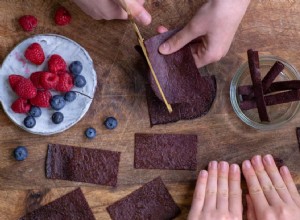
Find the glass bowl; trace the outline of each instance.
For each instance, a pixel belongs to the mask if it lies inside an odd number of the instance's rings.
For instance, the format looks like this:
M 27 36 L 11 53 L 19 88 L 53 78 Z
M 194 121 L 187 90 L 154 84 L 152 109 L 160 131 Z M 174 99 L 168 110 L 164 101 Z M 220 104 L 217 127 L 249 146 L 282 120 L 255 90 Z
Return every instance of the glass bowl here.
M 240 109 L 239 104 L 242 100 L 242 97 L 238 94 L 237 90 L 239 86 L 248 85 L 252 85 L 252 83 L 248 65 L 248 62 L 246 62 L 238 69 L 236 73 L 231 82 L 230 89 L 230 98 L 232 106 L 234 110 L 237 115 L 243 122 L 252 127 L 257 129 L 264 130 L 271 130 L 279 127 L 291 120 L 295 116 L 299 109 L 300 105 L 300 101 L 267 106 L 267 111 L 271 122 L 261 122 L 258 113 L 257 108 L 245 111 Z M 296 80 L 300 80 L 300 76 L 297 70 L 293 66 L 283 59 L 278 57 L 272 56 L 261 56 L 259 60 L 260 60 L 260 67 L 261 77 L 262 79 L 277 60 L 283 63 L 285 67 L 281 73 L 277 76 L 274 82 L 281 81 Z

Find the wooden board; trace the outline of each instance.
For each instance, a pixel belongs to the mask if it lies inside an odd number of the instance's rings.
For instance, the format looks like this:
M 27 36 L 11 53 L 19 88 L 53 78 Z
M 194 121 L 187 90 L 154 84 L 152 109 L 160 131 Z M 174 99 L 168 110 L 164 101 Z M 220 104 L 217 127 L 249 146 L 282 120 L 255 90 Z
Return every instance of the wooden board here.
M 234 113 L 229 100 L 229 88 L 231 79 L 238 68 L 246 59 L 246 50 L 251 47 L 265 54 L 272 54 L 286 59 L 298 69 L 300 69 L 299 53 L 300 25 L 300 2 L 292 1 L 253 1 L 238 31 L 228 55 L 219 62 L 208 66 L 210 73 L 216 75 L 218 87 L 217 97 L 209 114 L 202 118 L 191 121 L 184 121 L 150 128 L 145 96 L 144 79 L 145 66 L 133 48 L 137 44 L 135 35 L 127 21 L 96 21 L 91 19 L 70 1 L 28 1 L 7 1 L 1 0 L 0 17 L 0 63 L 15 45 L 33 34 L 56 33 L 71 38 L 83 46 L 93 58 L 98 77 L 98 86 L 92 106 L 85 117 L 76 125 L 63 133 L 47 137 L 29 134 L 14 125 L 0 107 L 0 219 L 16 219 L 24 214 L 65 194 L 76 187 L 81 187 L 97 219 L 110 219 L 105 209 L 108 205 L 127 195 L 145 183 L 160 175 L 166 184 L 172 195 L 182 210 L 182 215 L 177 219 L 185 219 L 190 207 L 196 177 L 199 170 L 204 168 L 210 160 L 225 160 L 231 163 L 240 163 L 254 155 L 270 153 L 283 159 L 293 172 L 296 182 L 300 185 L 300 155 L 294 128 L 300 125 L 300 113 L 287 125 L 274 131 L 263 132 L 255 130 L 242 123 Z M 58 143 L 86 147 L 120 151 L 121 157 L 118 187 L 114 188 L 64 181 L 46 180 L 44 168 L 47 143 Z M 198 135 L 198 172 L 185 171 L 135 170 L 133 166 L 134 136 L 135 132 L 162 133 L 192 133 Z M 153 23 L 148 27 L 140 29 L 145 38 L 155 35 L 155 29 L 160 23 L 172 28 L 184 25 L 203 2 L 195 0 L 184 1 L 176 0 L 155 0 L 147 2 L 147 7 L 153 16 Z M 55 26 L 52 16 L 59 2 L 69 9 L 73 17 L 72 23 L 64 27 Z M 32 33 L 23 33 L 16 20 L 23 14 L 33 14 L 39 18 L 38 28 Z M 25 162 L 15 162 L 11 151 L 18 145 L 28 146 L 29 156 Z M 112 131 L 106 130 L 103 125 L 103 119 L 108 116 L 115 116 L 119 121 L 118 129 Z M 96 127 L 98 134 L 94 140 L 85 139 L 84 130 L 90 126 Z

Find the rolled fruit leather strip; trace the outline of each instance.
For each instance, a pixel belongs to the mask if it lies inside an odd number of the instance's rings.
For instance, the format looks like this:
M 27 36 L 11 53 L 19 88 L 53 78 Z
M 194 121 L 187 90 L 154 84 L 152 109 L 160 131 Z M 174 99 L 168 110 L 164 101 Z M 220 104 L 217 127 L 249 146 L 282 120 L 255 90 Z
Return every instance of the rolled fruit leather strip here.
M 253 85 L 253 89 L 259 117 L 261 121 L 269 121 L 269 117 L 267 112 L 266 105 L 264 98 L 263 89 L 261 78 L 261 75 L 259 69 L 259 58 L 258 51 L 254 51 L 250 48 L 247 52 L 250 72 L 251 78 Z

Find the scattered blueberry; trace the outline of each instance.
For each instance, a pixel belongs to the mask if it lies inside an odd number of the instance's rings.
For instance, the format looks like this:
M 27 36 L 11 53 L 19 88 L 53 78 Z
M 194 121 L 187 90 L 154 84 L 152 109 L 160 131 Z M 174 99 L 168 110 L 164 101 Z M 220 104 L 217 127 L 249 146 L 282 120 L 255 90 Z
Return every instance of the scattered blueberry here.
M 37 106 L 31 106 L 29 113 L 32 117 L 40 117 L 42 113 L 41 108 Z
M 81 72 L 83 68 L 82 63 L 79 61 L 74 61 L 70 64 L 69 68 L 70 72 L 74 75 L 79 75 Z
M 104 122 L 105 127 L 108 129 L 113 129 L 117 127 L 118 123 L 116 119 L 117 118 L 112 117 L 108 117 Z
M 90 127 L 86 129 L 85 134 L 87 138 L 92 139 L 96 136 L 96 130 L 94 128 Z
M 75 100 L 76 98 L 76 93 L 74 91 L 70 91 L 66 93 L 65 92 L 64 99 L 66 101 L 71 102 Z
M 86 85 L 86 81 L 85 77 L 81 75 L 76 75 L 78 76 L 75 76 L 74 82 L 75 86 L 81 88 L 85 86 Z
M 64 119 L 64 115 L 60 112 L 56 112 L 52 115 L 52 119 L 53 123 L 58 124 L 60 124 Z
M 18 146 L 18 147 L 14 149 L 14 156 L 17 161 L 22 161 L 26 159 L 28 155 L 28 151 L 27 151 L 26 147 L 22 146 Z
M 36 121 L 35 118 L 29 115 L 30 116 L 27 116 L 24 120 L 24 125 L 28 128 L 32 128 L 36 125 Z
M 66 103 L 63 96 L 61 95 L 56 95 L 52 97 L 50 101 L 50 103 L 51 107 L 55 110 L 59 110 L 63 108 L 64 107 Z

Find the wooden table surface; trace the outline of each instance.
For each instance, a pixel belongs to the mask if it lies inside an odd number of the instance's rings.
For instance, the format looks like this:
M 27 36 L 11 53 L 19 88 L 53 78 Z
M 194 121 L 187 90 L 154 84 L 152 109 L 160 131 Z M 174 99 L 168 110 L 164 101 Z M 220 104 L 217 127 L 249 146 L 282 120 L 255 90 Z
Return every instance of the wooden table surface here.
M 211 160 L 225 160 L 231 163 L 240 163 L 254 155 L 270 153 L 283 159 L 293 172 L 296 182 L 300 185 L 300 155 L 294 128 L 300 125 L 300 114 L 286 125 L 276 130 L 264 132 L 248 127 L 234 113 L 230 103 L 229 94 L 230 81 L 238 68 L 246 59 L 246 49 L 255 48 L 263 54 L 272 54 L 286 59 L 298 69 L 300 69 L 299 51 L 300 27 L 300 2 L 293 0 L 252 1 L 247 13 L 240 26 L 228 55 L 219 62 L 208 66 L 209 71 L 216 75 L 218 88 L 217 97 L 209 113 L 204 117 L 189 121 L 182 121 L 166 125 L 150 127 L 145 95 L 144 80 L 142 76 L 145 66 L 133 48 L 137 42 L 130 25 L 123 21 L 94 21 L 70 1 L 31 0 L 23 1 L 10 1 L 0 0 L 0 59 L 1 63 L 17 43 L 35 34 L 48 33 L 61 34 L 74 40 L 83 46 L 90 54 L 93 59 L 98 79 L 98 85 L 94 101 L 86 115 L 79 123 L 63 133 L 45 137 L 31 134 L 17 127 L 0 107 L 0 219 L 17 219 L 23 215 L 69 192 L 80 186 L 97 220 L 109 219 L 106 207 L 160 175 L 182 212 L 178 219 L 185 219 L 190 207 L 196 177 L 199 170 L 204 168 Z M 67 181 L 55 181 L 46 179 L 44 169 L 47 143 L 55 143 L 117 151 L 122 151 L 118 179 L 118 187 L 114 188 Z M 193 133 L 198 135 L 198 171 L 136 170 L 133 167 L 134 137 L 135 132 L 156 133 Z M 140 29 L 146 39 L 156 34 L 155 29 L 161 23 L 170 28 L 181 26 L 187 22 L 203 1 L 193 0 L 149 0 L 146 5 L 153 17 L 153 23 L 148 27 Z M 55 9 L 59 3 L 68 8 L 73 18 L 72 23 L 64 27 L 55 26 L 52 18 Z M 24 33 L 18 25 L 17 20 L 23 14 L 36 15 L 40 23 L 34 32 Z M 13 149 L 20 144 L 28 147 L 29 156 L 25 162 L 16 162 L 12 156 Z M 116 116 L 120 125 L 113 131 L 106 130 L 102 124 L 103 119 L 108 116 Z M 98 134 L 94 140 L 87 140 L 84 135 L 84 130 L 89 126 L 96 127 Z

